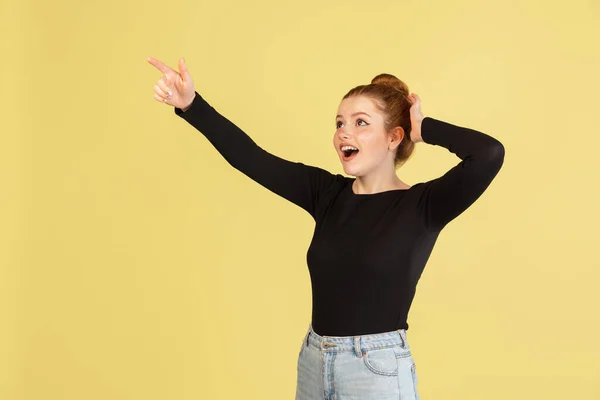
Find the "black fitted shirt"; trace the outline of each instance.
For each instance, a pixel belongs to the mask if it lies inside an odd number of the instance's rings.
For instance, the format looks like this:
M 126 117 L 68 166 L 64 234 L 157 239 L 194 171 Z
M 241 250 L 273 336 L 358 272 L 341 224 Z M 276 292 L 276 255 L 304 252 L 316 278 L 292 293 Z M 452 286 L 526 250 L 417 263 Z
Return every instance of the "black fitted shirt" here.
M 351 186 L 355 179 L 331 173 L 321 168 L 283 159 L 262 149 L 243 131 L 213 108 L 197 93 L 187 112 L 175 107 L 175 113 L 203 134 L 230 165 L 267 189 L 306 210 L 315 220 L 313 237 L 307 252 L 307 260 L 312 290 L 312 326 L 317 334 L 331 336 L 348 336 L 379 333 L 408 328 L 407 317 L 419 280 L 441 229 L 478 199 L 500 170 L 504 159 L 504 147 L 498 140 L 481 132 L 427 117 L 422 122 L 421 135 L 425 143 L 444 147 L 462 159 L 458 164 L 436 179 L 415 184 L 408 189 L 398 189 L 370 194 L 355 194 Z

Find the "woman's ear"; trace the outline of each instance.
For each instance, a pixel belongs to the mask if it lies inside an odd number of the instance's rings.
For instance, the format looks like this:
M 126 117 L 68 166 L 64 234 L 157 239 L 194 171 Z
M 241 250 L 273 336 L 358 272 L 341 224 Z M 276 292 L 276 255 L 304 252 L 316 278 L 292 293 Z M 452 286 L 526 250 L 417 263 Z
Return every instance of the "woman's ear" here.
M 391 132 L 391 140 L 389 144 L 389 149 L 393 150 L 396 149 L 405 138 L 405 132 L 403 128 L 399 126 L 396 126 Z

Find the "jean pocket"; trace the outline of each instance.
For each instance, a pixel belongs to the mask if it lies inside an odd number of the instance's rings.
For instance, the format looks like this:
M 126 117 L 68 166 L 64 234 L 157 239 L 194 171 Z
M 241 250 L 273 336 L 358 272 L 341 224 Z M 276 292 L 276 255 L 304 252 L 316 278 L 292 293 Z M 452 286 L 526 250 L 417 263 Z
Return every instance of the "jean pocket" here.
M 388 347 L 384 348 L 380 348 L 368 350 L 364 352 L 362 357 L 365 364 L 369 370 L 378 375 L 395 376 L 398 374 L 398 365 L 396 359 L 396 352 L 393 347 Z

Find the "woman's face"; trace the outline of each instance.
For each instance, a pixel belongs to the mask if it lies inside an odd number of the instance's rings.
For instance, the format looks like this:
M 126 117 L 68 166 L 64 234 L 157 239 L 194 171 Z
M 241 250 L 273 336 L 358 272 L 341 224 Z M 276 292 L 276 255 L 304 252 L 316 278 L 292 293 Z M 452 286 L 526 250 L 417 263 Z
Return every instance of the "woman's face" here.
M 373 100 L 364 96 L 355 96 L 343 100 L 339 105 L 336 120 L 336 131 L 334 135 L 333 142 L 346 174 L 356 176 L 362 176 L 388 163 L 393 167 L 396 148 L 402 138 L 394 137 L 386 133 L 384 125 L 384 117 L 375 107 Z M 359 150 L 357 151 L 341 151 L 346 144 Z

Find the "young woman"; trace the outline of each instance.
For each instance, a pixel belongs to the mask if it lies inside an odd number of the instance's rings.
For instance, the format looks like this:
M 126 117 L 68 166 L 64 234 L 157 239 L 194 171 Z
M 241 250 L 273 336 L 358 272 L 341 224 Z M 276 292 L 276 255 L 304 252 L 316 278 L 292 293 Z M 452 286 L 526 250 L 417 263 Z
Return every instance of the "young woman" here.
M 203 134 L 232 166 L 269 190 L 306 210 L 315 220 L 315 228 L 307 259 L 312 288 L 312 317 L 298 355 L 296 400 L 325 399 L 345 400 L 350 399 L 419 399 L 415 364 L 407 338 L 407 317 L 419 279 L 441 230 L 479 198 L 500 170 L 504 159 L 504 147 L 499 141 L 479 131 L 458 126 L 422 115 L 419 96 L 409 93 L 407 86 L 392 74 L 379 74 L 369 84 L 355 87 L 343 97 L 336 116 L 333 144 L 346 173 L 355 179 L 332 173 L 320 168 L 282 159 L 262 149 L 242 130 L 215 110 L 195 91 L 192 79 L 183 59 L 179 61 L 178 72 L 152 57 L 147 60 L 164 74 L 154 87 L 156 100 L 174 107 L 174 112 Z M 442 176 L 432 180 L 410 185 L 396 177 L 396 168 L 407 160 L 418 142 L 442 146 L 458 156 L 462 160 Z

